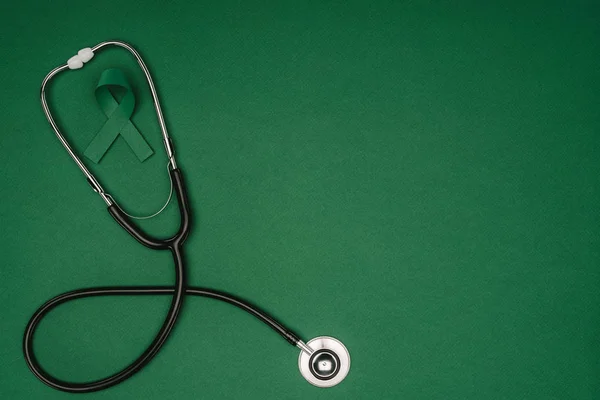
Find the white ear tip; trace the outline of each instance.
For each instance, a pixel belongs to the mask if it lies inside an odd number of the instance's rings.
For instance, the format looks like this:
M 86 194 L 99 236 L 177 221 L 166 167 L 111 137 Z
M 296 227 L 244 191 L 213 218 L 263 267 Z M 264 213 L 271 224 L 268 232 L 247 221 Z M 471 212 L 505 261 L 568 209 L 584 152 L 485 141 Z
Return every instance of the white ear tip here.
M 83 67 L 83 62 L 81 58 L 77 55 L 76 55 L 72 57 L 67 61 L 67 62 L 69 69 L 79 69 Z
M 94 54 L 91 48 L 87 47 L 89 48 L 84 48 L 78 51 L 78 54 L 70 58 L 67 62 L 69 69 L 78 69 L 82 68 L 84 63 L 86 63 L 93 58 Z
M 94 54 L 91 48 L 87 47 L 89 48 L 84 48 L 78 51 L 78 55 L 82 62 L 85 63 L 86 63 L 93 58 Z

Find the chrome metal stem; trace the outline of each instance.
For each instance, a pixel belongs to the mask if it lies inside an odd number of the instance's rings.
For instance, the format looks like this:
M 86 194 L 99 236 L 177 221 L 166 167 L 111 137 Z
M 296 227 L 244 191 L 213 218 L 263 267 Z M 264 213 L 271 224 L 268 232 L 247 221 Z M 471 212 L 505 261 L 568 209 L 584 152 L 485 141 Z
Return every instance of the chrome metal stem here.
M 313 354 L 314 350 L 301 340 L 295 345 L 310 356 Z

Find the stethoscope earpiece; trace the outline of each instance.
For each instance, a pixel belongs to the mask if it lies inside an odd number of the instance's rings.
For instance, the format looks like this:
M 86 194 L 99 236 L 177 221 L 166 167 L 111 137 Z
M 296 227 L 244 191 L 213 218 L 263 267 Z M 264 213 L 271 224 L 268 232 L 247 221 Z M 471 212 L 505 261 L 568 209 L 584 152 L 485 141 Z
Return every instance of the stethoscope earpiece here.
M 350 369 L 350 356 L 346 347 L 338 340 L 332 337 L 322 336 L 310 340 L 306 345 L 300 346 L 302 350 L 299 356 L 299 368 L 302 375 L 308 382 L 315 386 L 325 388 L 335 386 L 345 379 Z

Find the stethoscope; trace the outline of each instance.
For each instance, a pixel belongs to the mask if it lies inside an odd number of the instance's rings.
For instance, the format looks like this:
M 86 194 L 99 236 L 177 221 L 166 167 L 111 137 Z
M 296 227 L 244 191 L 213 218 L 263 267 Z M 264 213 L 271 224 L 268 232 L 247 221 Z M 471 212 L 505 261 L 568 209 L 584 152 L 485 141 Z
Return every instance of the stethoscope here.
M 175 268 L 175 285 L 169 286 L 95 287 L 75 290 L 58 295 L 45 303 L 33 314 L 25 330 L 23 344 L 24 355 L 29 368 L 37 378 L 50 387 L 67 392 L 82 393 L 102 390 L 123 382 L 147 365 L 162 347 L 174 327 L 186 295 L 203 296 L 227 302 L 251 314 L 269 326 L 292 345 L 301 349 L 298 361 L 300 372 L 308 382 L 319 387 L 329 387 L 337 385 L 347 376 L 350 366 L 350 356 L 345 346 L 337 339 L 325 336 L 317 337 L 305 343 L 292 331 L 258 308 L 234 296 L 216 290 L 187 286 L 186 273 L 182 255 L 182 248 L 190 229 L 190 208 L 181 171 L 175 161 L 173 145 L 168 133 L 155 86 L 149 71 L 138 52 L 129 44 L 119 41 L 107 41 L 90 48 L 82 49 L 65 64 L 53 69 L 44 79 L 41 86 L 41 101 L 44 112 L 57 137 L 80 169 L 91 187 L 104 201 L 108 207 L 108 211 L 118 224 L 139 242 L 150 249 L 170 251 L 173 256 Z M 180 212 L 180 225 L 176 235 L 167 239 L 157 239 L 147 234 L 132 221 L 129 214 L 123 211 L 110 194 L 106 193 L 96 178 L 75 153 L 59 129 L 48 106 L 46 96 L 46 86 L 55 76 L 64 71 L 78 69 L 93 58 L 95 53 L 110 46 L 117 46 L 128 50 L 136 59 L 145 76 L 151 92 L 168 160 L 168 167 L 172 188 L 176 195 Z M 33 341 L 35 331 L 42 318 L 55 307 L 66 302 L 86 297 L 101 296 L 127 296 L 132 295 L 170 295 L 172 299 L 166 318 L 151 344 L 136 360 L 118 372 L 103 379 L 82 383 L 69 382 L 56 378 L 43 369 L 34 354 Z

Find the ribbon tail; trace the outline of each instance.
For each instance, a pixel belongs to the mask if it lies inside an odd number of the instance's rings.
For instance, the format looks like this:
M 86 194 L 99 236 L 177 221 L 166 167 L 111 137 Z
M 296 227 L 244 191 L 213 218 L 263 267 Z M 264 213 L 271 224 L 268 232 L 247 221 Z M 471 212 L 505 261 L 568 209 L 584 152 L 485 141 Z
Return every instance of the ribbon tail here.
M 119 128 L 114 126 L 115 120 L 109 119 L 85 150 L 84 155 L 89 159 L 95 163 L 99 163 L 105 154 L 108 148 L 109 149 L 119 134 Z
M 126 141 L 129 146 L 133 151 L 141 162 L 145 161 L 149 157 L 153 154 L 153 151 L 144 138 L 131 121 L 128 121 L 121 130 L 121 134 Z

